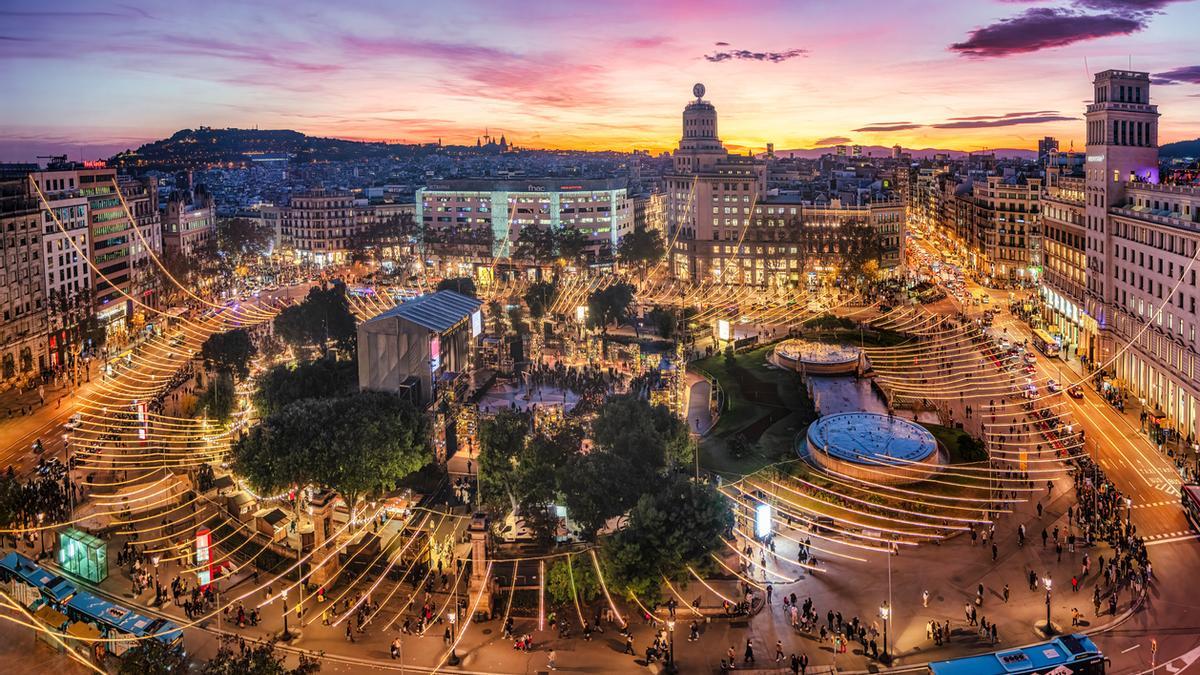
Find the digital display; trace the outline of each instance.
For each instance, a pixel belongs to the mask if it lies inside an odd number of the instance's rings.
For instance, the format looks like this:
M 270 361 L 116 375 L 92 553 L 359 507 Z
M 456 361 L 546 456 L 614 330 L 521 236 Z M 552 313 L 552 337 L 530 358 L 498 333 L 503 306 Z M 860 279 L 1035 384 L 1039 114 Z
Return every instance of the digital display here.
M 759 503 L 756 508 L 755 531 L 757 537 L 764 538 L 770 535 L 772 530 L 772 507 L 768 504 Z
M 440 336 L 435 335 L 431 337 L 430 348 L 430 353 L 431 371 L 437 371 L 441 365 L 440 352 Z
M 479 336 L 482 332 L 482 314 L 481 310 L 476 310 L 471 317 L 471 336 L 474 337 Z
M 728 320 L 720 319 L 717 323 L 717 328 L 718 338 L 723 341 L 727 341 L 731 339 L 730 334 L 731 336 L 730 324 Z

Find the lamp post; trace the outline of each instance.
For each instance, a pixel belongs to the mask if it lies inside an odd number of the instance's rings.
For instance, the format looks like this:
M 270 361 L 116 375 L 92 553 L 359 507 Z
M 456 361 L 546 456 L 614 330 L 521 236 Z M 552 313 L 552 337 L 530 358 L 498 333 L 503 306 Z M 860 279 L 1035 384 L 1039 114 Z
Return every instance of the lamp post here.
M 73 517 L 74 507 L 73 465 L 71 454 L 69 434 L 63 432 L 62 437 L 64 445 L 64 452 L 66 459 L 67 471 L 66 476 L 67 478 L 66 487 L 69 503 L 69 516 Z
M 159 579 L 159 565 L 161 557 L 160 554 L 156 554 L 151 557 L 151 560 L 154 568 L 155 582 L 155 599 L 154 604 L 157 604 L 160 596 L 161 587 Z
M 1127 528 L 1131 523 L 1131 518 L 1132 500 L 1129 496 L 1125 498 L 1125 503 L 1127 510 Z
M 45 548 L 45 532 L 41 528 L 45 516 L 44 512 L 39 512 L 37 516 L 39 525 L 38 536 L 41 547 L 41 557 L 45 557 L 46 553 Z
M 880 657 L 880 662 L 885 664 L 890 663 L 891 659 L 888 648 L 888 632 L 891 609 L 888 602 L 884 600 L 879 609 L 879 614 L 883 621 L 883 651 Z
M 447 612 L 447 619 L 450 625 L 451 652 L 446 662 L 450 665 L 455 666 L 459 664 L 461 660 L 457 656 L 454 642 L 456 634 L 456 626 L 457 612 Z
M 674 619 L 668 619 L 667 623 L 668 631 L 668 645 L 667 668 L 668 672 L 675 672 L 675 666 L 673 644 L 674 646 L 673 637 L 676 623 Z
M 1053 635 L 1054 631 L 1051 621 L 1052 580 L 1048 572 L 1042 579 L 1046 592 L 1045 600 L 1046 608 L 1046 619 L 1045 636 Z
M 283 626 L 283 631 L 280 637 L 282 640 L 287 641 L 291 640 L 291 635 L 288 626 L 288 612 L 287 599 L 288 591 L 286 588 L 282 590 L 282 604 Z

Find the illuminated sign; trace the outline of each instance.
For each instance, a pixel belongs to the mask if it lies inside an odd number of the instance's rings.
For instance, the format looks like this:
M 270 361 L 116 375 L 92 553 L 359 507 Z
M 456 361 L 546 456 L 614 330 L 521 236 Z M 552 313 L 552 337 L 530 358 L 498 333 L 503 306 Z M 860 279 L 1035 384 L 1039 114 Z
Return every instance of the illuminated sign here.
M 197 567 L 197 576 L 198 584 L 202 587 L 209 585 L 211 581 L 211 531 L 207 528 L 202 528 L 197 531 L 195 542 L 195 560 Z
M 1103 162 L 1105 158 L 1105 154 L 1100 154 L 1098 155 L 1086 155 L 1086 162 Z
M 435 371 L 439 369 L 441 365 L 440 352 L 440 338 L 437 334 L 431 337 L 430 348 L 430 354 L 431 370 Z
M 770 504 L 761 503 L 756 506 L 755 531 L 756 536 L 760 538 L 766 538 L 771 534 L 772 528 L 772 510 Z
M 587 306 L 578 306 L 576 309 L 576 318 L 578 322 L 583 322 L 587 314 Z
M 717 321 L 717 328 L 718 338 L 722 341 L 729 341 L 731 338 L 731 330 L 729 320 L 722 319 Z
M 476 310 L 471 317 L 471 336 L 476 337 L 482 333 L 482 314 L 481 310 Z

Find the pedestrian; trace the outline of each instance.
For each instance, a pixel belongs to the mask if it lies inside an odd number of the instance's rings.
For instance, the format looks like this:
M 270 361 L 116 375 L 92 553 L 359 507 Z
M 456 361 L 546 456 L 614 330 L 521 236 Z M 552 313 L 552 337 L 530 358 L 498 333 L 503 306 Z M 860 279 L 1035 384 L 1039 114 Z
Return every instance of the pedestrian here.
M 1008 603 L 1010 594 L 1009 584 L 1005 584 L 1003 588 L 1003 599 L 1005 603 Z
M 775 661 L 777 663 L 784 659 L 785 655 L 784 654 L 782 642 L 781 640 L 777 640 L 776 646 Z
M 992 554 L 992 561 L 995 562 L 998 556 L 998 549 L 997 544 L 993 543 L 991 548 Z
M 794 652 L 790 656 L 790 660 L 789 662 L 791 671 L 794 675 L 798 675 L 800 671 L 800 663 L 799 658 Z
M 400 652 L 401 646 L 401 639 L 398 635 L 392 642 L 390 648 L 391 658 L 394 660 L 398 658 Z
M 556 665 L 556 653 L 554 649 L 549 650 L 547 666 L 549 670 L 557 670 Z
M 751 664 L 755 662 L 752 644 L 751 640 L 747 639 L 744 653 L 744 657 L 743 661 L 747 664 Z
M 922 595 L 923 607 L 928 607 L 929 595 L 929 590 L 923 590 Z

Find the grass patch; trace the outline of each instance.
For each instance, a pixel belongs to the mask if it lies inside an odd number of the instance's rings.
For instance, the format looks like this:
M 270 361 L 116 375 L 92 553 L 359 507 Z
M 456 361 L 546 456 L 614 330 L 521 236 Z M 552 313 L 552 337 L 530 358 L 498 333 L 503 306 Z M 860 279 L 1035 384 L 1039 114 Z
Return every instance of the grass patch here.
M 767 345 L 734 355 L 732 363 L 728 363 L 723 353 L 694 363 L 689 366 L 716 379 L 724 395 L 721 415 L 713 432 L 701 442 L 701 458 L 706 468 L 725 474 L 743 474 L 752 472 L 767 464 L 791 456 L 793 438 L 816 418 L 816 412 L 799 375 L 793 371 L 770 367 L 766 360 L 774 345 Z

